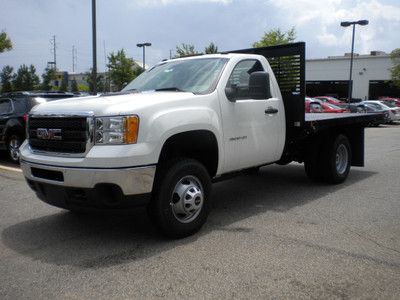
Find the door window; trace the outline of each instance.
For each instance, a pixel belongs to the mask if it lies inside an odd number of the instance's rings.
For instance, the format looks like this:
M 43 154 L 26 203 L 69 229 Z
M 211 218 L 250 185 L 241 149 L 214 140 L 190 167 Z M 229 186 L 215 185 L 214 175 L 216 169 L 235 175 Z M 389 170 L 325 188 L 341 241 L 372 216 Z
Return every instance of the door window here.
M 13 109 L 12 106 L 11 100 L 9 99 L 0 99 L 0 115 L 5 114 L 11 113 Z
M 250 74 L 257 71 L 264 71 L 261 63 L 257 60 L 243 60 L 236 65 L 231 74 L 228 80 L 227 87 L 235 88 L 237 91 L 237 95 L 236 99 L 250 99 L 249 92 L 249 82 Z

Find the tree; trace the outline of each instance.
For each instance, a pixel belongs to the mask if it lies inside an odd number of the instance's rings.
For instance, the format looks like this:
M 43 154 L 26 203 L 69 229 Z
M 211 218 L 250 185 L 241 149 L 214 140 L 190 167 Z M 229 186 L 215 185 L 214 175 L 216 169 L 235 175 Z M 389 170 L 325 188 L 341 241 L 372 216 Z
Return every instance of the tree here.
M 66 80 L 65 79 L 64 77 L 61 82 L 61 84 L 59 90 L 59 91 L 64 92 L 66 92 L 68 89 L 68 84 Z
M 19 68 L 13 79 L 13 87 L 14 91 L 29 91 L 34 90 L 37 85 L 38 85 L 40 81 L 39 78 L 36 74 L 36 70 L 34 66 L 30 65 L 29 67 L 24 64 L 19 67 Z
M 218 53 L 218 47 L 212 42 L 206 47 L 205 48 L 204 53 L 207 54 L 211 54 Z
M 107 65 L 109 69 L 109 77 L 116 88 L 119 91 L 128 83 L 134 79 L 141 71 L 141 67 L 136 63 L 134 62 L 132 58 L 128 58 L 125 53 L 124 49 L 120 49 L 117 53 L 112 52 L 108 57 L 108 63 Z
M 49 68 L 47 67 L 42 75 L 42 79 L 43 79 L 41 87 L 42 90 L 46 91 L 50 91 L 53 87 L 51 83 L 52 83 L 52 81 L 56 79 L 56 70 L 53 68 Z
M 72 92 L 74 93 L 79 92 L 77 81 L 74 79 L 72 79 L 71 82 L 71 92 Z
M 4 66 L 0 74 L 2 90 L 0 91 L 3 93 L 10 92 L 13 90 L 12 85 L 13 73 L 13 69 L 11 66 L 7 65 L 5 66 Z
M 392 51 L 390 55 L 393 65 L 393 66 L 390 71 L 391 71 L 391 78 L 395 86 L 400 88 L 400 48 L 397 48 Z
M 89 88 L 87 88 L 89 87 L 83 84 L 78 84 L 78 91 L 81 92 L 90 92 Z
M 0 34 L 0 53 L 2 53 L 6 51 L 8 51 L 12 49 L 12 43 L 10 39 L 7 35 L 5 31 L 2 31 Z
M 88 83 L 89 89 L 91 91 L 93 91 L 94 87 L 93 84 L 92 69 L 89 70 L 91 71 L 86 72 L 84 78 L 87 83 Z M 100 74 L 97 74 L 97 79 L 96 77 L 97 85 L 97 91 L 100 92 L 104 92 L 104 76 Z
M 194 55 L 198 54 L 198 53 L 195 49 L 194 45 L 192 44 L 186 44 L 182 43 L 181 46 L 176 46 L 176 57 L 180 57 Z
M 292 27 L 289 31 L 285 32 L 282 32 L 279 28 L 273 29 L 269 31 L 264 33 L 263 37 L 258 41 L 253 43 L 253 47 L 257 48 L 258 47 L 262 47 L 271 46 L 290 43 L 295 41 L 296 37 L 296 32 L 294 27 Z

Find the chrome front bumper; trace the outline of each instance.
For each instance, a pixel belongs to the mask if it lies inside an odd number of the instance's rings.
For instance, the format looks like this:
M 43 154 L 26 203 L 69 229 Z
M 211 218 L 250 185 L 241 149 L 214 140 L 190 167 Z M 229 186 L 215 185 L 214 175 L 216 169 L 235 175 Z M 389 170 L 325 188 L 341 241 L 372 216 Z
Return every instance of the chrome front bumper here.
M 156 166 L 152 166 L 125 168 L 112 168 L 108 169 L 88 168 L 64 167 L 37 164 L 21 160 L 20 164 L 24 175 L 27 179 L 32 181 L 67 187 L 80 188 L 94 188 L 99 184 L 114 184 L 120 187 L 125 196 L 150 193 L 152 190 Z

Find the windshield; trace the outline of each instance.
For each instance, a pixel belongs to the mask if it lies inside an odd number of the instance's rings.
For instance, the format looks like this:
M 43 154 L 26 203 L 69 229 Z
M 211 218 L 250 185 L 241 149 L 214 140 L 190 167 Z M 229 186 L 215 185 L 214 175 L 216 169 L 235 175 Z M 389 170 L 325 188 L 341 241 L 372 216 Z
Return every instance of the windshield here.
M 367 102 L 368 105 L 377 109 L 378 110 L 382 110 L 388 108 L 388 107 L 383 104 L 370 102 Z
M 383 103 L 387 106 L 391 108 L 393 108 L 397 107 L 394 101 L 383 101 Z
M 224 58 L 198 58 L 200 59 L 174 60 L 158 64 L 147 71 L 143 73 L 126 86 L 122 91 L 136 90 L 137 92 L 162 90 L 167 91 L 176 91 L 191 92 L 195 94 L 206 94 L 212 92 L 215 88 L 220 75 L 228 59 Z

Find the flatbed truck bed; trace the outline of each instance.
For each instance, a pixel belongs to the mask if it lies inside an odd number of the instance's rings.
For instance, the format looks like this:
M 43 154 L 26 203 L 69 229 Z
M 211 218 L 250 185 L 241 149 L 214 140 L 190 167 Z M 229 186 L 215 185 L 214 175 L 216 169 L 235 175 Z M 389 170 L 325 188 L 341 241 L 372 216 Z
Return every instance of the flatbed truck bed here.
M 321 129 L 328 128 L 334 126 L 360 126 L 365 127 L 374 122 L 385 119 L 384 118 L 383 114 L 379 113 L 305 113 L 305 128 L 316 128 Z

